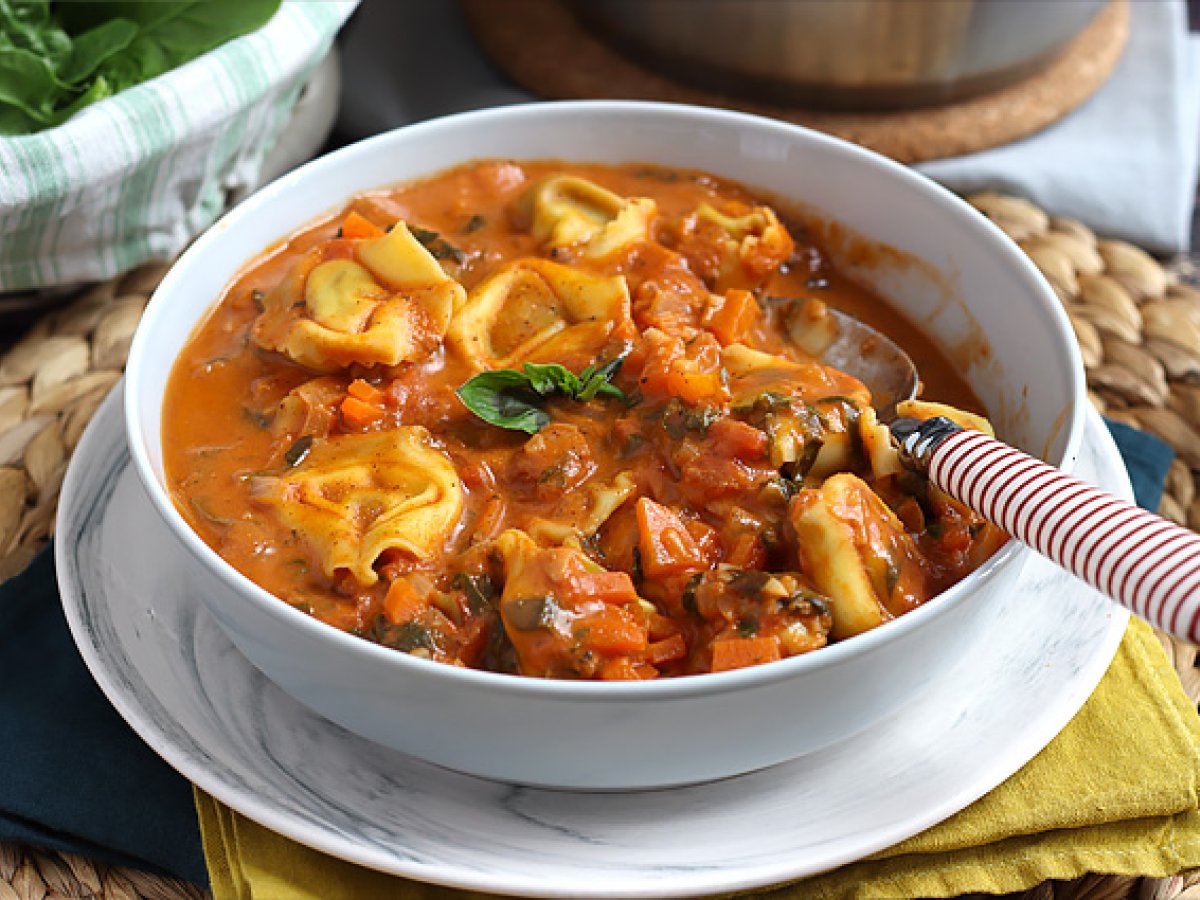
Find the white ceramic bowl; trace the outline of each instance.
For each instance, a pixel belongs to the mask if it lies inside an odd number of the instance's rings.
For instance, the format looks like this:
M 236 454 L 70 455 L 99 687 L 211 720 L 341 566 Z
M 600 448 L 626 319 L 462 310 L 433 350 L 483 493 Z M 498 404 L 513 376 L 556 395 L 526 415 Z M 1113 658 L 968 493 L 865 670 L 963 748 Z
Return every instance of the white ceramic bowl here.
M 128 436 L 134 464 L 168 530 L 190 552 L 183 578 L 247 658 L 285 690 L 322 715 L 368 738 L 456 770 L 513 782 L 566 788 L 630 789 L 698 782 L 755 770 L 817 750 L 891 715 L 935 680 L 949 677 L 988 597 L 1014 588 L 1025 551 L 1011 544 L 954 588 L 894 622 L 840 644 L 772 664 L 711 675 L 635 683 L 549 681 L 462 669 L 421 660 L 342 633 L 270 596 L 224 562 L 190 530 L 165 491 L 160 438 L 164 382 L 175 358 L 196 325 L 241 266 L 263 248 L 318 216 L 334 211 L 356 192 L 425 176 L 466 160 L 489 157 L 656 163 L 711 171 L 796 203 L 844 227 L 831 249 L 949 350 L 990 410 L 1001 437 L 1068 469 L 1081 439 L 1084 405 L 1082 367 L 1068 322 L 1048 286 L 1015 245 L 970 206 L 914 172 L 855 146 L 790 125 L 731 112 L 658 104 L 595 102 L 505 107 L 426 122 L 375 137 L 312 162 L 253 195 L 202 236 L 171 270 L 152 299 L 131 348 L 125 389 Z M 858 252 L 876 244 L 902 252 Z

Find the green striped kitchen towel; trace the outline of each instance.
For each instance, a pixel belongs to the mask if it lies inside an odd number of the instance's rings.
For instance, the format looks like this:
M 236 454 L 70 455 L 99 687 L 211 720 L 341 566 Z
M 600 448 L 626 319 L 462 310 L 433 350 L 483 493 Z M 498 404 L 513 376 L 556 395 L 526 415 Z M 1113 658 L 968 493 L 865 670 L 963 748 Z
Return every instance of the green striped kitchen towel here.
M 358 0 L 284 0 L 276 14 L 259 30 L 229 42 L 180 67 L 84 109 L 61 126 L 31 135 L 0 137 L 0 293 L 108 279 L 151 259 L 170 259 L 223 212 L 228 197 L 254 189 L 259 181 L 264 160 L 279 134 L 307 78 L 329 50 L 334 37 Z

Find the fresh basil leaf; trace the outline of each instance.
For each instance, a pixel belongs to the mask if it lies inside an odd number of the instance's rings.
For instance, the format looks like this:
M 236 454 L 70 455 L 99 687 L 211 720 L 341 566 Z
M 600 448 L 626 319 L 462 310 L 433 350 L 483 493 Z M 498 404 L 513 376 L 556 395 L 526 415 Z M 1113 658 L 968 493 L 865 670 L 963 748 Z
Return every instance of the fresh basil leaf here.
M 534 434 L 551 420 L 542 407 L 545 398 L 556 394 L 585 403 L 600 395 L 624 400 L 624 394 L 607 380 L 619 370 L 623 357 L 598 366 L 589 366 L 578 376 L 558 363 L 543 364 L 525 363 L 522 370 L 501 369 L 480 373 L 462 385 L 456 392 L 467 408 L 491 425 Z
M 531 388 L 539 394 L 545 396 L 556 392 L 574 398 L 583 387 L 581 379 L 559 364 L 546 364 L 524 363 L 523 370 Z
M 579 380 L 582 384 L 580 389 L 575 395 L 577 399 L 583 402 L 588 402 L 598 395 L 609 396 L 616 399 L 625 400 L 625 395 L 615 385 L 611 384 L 611 380 L 619 371 L 626 357 L 622 356 L 597 366 L 589 366 L 580 373 Z
M 550 421 L 549 415 L 540 407 L 541 396 L 529 388 L 529 380 L 525 374 L 514 370 L 503 369 L 481 373 L 463 384 L 456 393 L 469 410 L 488 423 L 503 428 L 534 434 Z

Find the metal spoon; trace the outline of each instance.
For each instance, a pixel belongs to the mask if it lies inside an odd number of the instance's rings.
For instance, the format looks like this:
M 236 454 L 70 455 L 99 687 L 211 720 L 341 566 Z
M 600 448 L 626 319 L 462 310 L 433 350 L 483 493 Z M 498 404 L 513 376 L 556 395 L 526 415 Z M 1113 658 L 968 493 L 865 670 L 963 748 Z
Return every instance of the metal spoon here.
M 1070 476 L 1002 442 L 939 417 L 923 421 L 896 416 L 896 402 L 916 396 L 920 378 L 912 359 L 885 335 L 853 317 L 814 301 L 796 303 L 787 313 L 790 336 L 801 348 L 828 364 L 859 378 L 870 390 L 881 421 L 888 424 L 905 464 L 969 507 L 1157 627 L 1191 643 L 1200 643 L 1200 536 Z

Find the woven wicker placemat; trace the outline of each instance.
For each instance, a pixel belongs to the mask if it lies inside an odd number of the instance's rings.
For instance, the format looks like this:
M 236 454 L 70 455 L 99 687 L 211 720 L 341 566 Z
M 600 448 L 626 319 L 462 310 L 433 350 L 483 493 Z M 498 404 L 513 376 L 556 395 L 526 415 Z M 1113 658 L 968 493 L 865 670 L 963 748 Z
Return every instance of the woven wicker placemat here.
M 1166 266 L 1127 242 L 1101 239 L 1079 221 L 1053 217 L 1024 199 L 983 193 L 968 199 L 1022 247 L 1055 289 L 1073 323 L 1083 355 L 1093 402 L 1104 414 L 1160 436 L 1176 450 L 1159 513 L 1200 532 L 1200 274 L 1185 261 Z M 17 343 L 0 356 L 0 582 L 20 571 L 52 534 L 59 489 L 72 451 L 102 399 L 120 378 L 135 327 L 166 266 L 157 263 L 88 289 L 71 303 L 44 317 Z M 45 898 L 201 898 L 207 894 L 195 886 L 69 855 L 0 842 L 0 900 L 41 900 Z M 1200 900 L 1200 873 L 1161 880 L 1092 875 L 1070 882 L 1048 883 L 1010 897 L 1042 900 Z M 1160 635 L 1189 697 L 1200 700 L 1197 648 Z
M 521 86 L 547 99 L 634 99 L 668 101 L 738 109 L 789 121 L 845 138 L 906 163 L 965 154 L 1011 142 L 1041 130 L 1085 102 L 1111 74 L 1124 48 L 1129 32 L 1129 0 L 1114 0 L 1044 69 L 1008 87 L 955 103 L 912 110 L 872 114 L 815 111 L 749 100 L 680 83 L 625 56 L 582 25 L 560 0 L 462 0 L 463 9 L 479 45 L 497 66 Z

